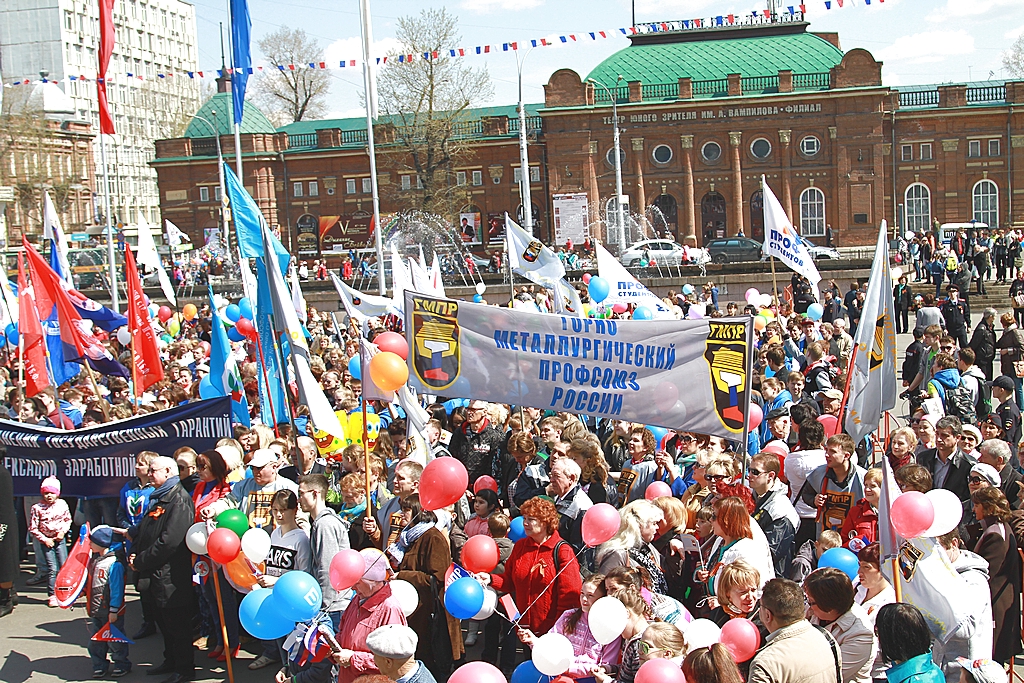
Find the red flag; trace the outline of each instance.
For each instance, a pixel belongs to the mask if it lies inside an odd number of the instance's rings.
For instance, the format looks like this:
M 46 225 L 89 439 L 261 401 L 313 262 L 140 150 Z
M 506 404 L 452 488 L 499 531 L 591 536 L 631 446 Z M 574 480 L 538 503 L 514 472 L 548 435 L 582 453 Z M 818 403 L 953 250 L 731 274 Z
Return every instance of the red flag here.
M 128 329 L 132 336 L 133 363 L 135 367 L 135 395 L 140 396 L 145 389 L 164 379 L 164 374 L 156 341 L 156 336 L 150 323 L 145 299 L 135 260 L 130 248 L 125 248 L 126 283 L 128 298 Z
M 114 0 L 99 0 L 100 47 L 99 54 L 99 65 L 97 79 L 98 102 L 101 134 L 115 134 L 114 124 L 109 112 L 106 83 L 106 75 L 115 42 L 115 30 L 112 16 L 113 12 Z
M 35 396 L 50 384 L 46 363 L 45 341 L 39 315 L 33 297 L 32 288 L 28 286 L 24 265 L 23 254 L 18 254 L 19 330 L 23 340 L 23 357 L 26 386 L 26 396 L 30 397 Z

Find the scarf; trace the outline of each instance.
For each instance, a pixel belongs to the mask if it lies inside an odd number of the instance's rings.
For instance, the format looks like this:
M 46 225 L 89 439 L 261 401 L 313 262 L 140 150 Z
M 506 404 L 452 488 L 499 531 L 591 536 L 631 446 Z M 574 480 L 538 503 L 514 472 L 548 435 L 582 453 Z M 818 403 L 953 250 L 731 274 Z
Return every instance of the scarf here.
M 643 542 L 641 545 L 631 548 L 628 552 L 629 557 L 647 573 L 651 582 L 651 590 L 656 593 L 668 594 L 668 587 L 662 570 L 658 565 L 653 556 L 653 552 L 649 544 Z
M 150 501 L 158 500 L 165 494 L 169 492 L 172 488 L 180 483 L 180 478 L 176 475 L 167 479 L 164 484 L 154 490 L 150 497 Z
M 427 531 L 435 525 L 430 522 L 419 522 L 414 525 L 407 527 L 400 532 L 398 539 L 387 548 L 386 553 L 391 559 L 394 565 L 400 565 L 408 548 Z

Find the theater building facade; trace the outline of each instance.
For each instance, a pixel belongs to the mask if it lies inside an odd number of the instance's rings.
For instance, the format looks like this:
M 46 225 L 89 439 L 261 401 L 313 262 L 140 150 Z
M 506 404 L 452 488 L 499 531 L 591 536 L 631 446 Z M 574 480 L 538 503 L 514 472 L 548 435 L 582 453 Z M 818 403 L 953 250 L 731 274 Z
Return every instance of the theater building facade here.
M 695 29 L 674 21 L 631 37 L 631 45 L 613 54 L 586 76 L 564 68 L 549 76 L 543 105 L 527 105 L 532 203 L 537 235 L 556 242 L 559 212 L 584 210 L 598 237 L 607 238 L 603 221 L 616 196 L 613 127 L 618 124 L 623 192 L 635 216 L 641 206 L 648 229 L 694 246 L 719 236 L 763 237 L 762 175 L 803 236 L 842 247 L 873 244 L 880 221 L 918 232 L 936 223 L 980 221 L 994 227 L 1024 229 L 1024 80 L 891 88 L 882 84 L 881 65 L 866 49 L 842 50 L 838 34 L 814 33 L 799 14 L 739 25 Z M 247 105 L 242 138 L 245 183 L 272 225 L 280 225 L 287 244 L 307 256 L 332 254 L 369 244 L 370 185 L 364 121 L 359 119 L 302 122 L 276 129 L 251 105 Z M 471 110 L 461 132 L 476 152 L 455 174 L 470 199 L 450 220 L 464 226 L 466 244 L 481 253 L 501 249 L 499 222 L 505 212 L 522 215 L 516 107 Z M 197 116 L 183 138 L 158 141 L 156 159 L 163 214 L 198 241 L 218 227 L 217 176 L 214 137 Z M 379 165 L 383 213 L 408 209 L 417 193 L 414 177 Z M 199 112 L 218 126 L 226 156 L 235 154 L 227 120 L 229 94 L 221 92 Z M 378 155 L 391 153 L 386 126 L 380 125 Z

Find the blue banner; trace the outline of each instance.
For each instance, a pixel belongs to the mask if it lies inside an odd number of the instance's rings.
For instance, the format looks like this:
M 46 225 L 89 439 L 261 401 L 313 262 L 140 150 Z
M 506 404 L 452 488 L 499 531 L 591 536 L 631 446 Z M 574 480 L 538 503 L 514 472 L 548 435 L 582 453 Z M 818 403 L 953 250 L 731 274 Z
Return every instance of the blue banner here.
M 231 29 L 233 58 L 232 79 L 233 121 L 236 125 L 241 125 L 243 118 L 245 93 L 251 66 L 250 42 L 251 38 L 251 21 L 247 0 L 230 0 Z
M 6 451 L 2 458 L 4 466 L 12 473 L 15 496 L 38 495 L 42 479 L 55 475 L 62 483 L 62 496 L 87 498 L 116 497 L 127 480 L 135 476 L 135 456 L 141 451 L 150 450 L 170 457 L 179 447 L 190 446 L 198 452 L 213 449 L 220 438 L 232 436 L 230 398 L 219 397 L 120 421 L 72 431 L 0 420 L 0 444 Z

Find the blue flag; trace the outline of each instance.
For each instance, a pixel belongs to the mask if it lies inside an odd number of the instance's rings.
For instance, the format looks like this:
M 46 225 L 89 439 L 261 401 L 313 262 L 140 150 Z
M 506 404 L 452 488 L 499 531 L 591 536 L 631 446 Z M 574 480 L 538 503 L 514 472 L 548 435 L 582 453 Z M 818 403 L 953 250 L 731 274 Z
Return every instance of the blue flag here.
M 230 6 L 233 60 L 232 69 L 232 94 L 235 124 L 241 124 L 243 117 L 245 91 L 251 63 L 250 45 L 251 39 L 251 22 L 247 0 L 230 0 Z
M 225 182 L 240 252 L 242 258 L 260 258 L 264 255 L 262 236 L 265 219 L 257 206 L 228 164 L 224 163 Z M 291 255 L 268 229 L 268 234 L 278 258 L 281 272 L 286 275 Z
M 212 286 L 209 286 L 209 292 L 212 318 L 209 383 L 215 395 L 232 397 L 232 415 L 234 421 L 247 427 L 250 425 L 248 406 L 242 382 L 226 331 L 214 304 Z
M 54 386 L 58 386 L 78 376 L 82 369 L 79 363 L 64 361 L 64 347 L 61 339 L 58 321 L 52 320 L 42 321 L 42 327 L 46 336 L 47 350 L 49 355 L 48 360 L 48 366 Z
M 259 387 L 261 414 L 266 425 L 274 418 L 278 424 L 289 422 L 285 400 L 284 389 L 287 380 L 274 347 L 275 334 L 273 322 L 273 304 L 269 287 L 268 274 L 262 257 L 256 260 L 257 294 L 256 299 L 257 305 L 253 321 L 258 331 L 263 361 L 265 366 L 267 382 L 261 372 L 259 375 Z

